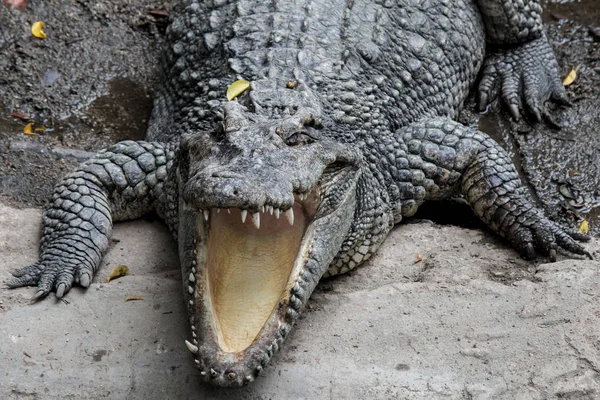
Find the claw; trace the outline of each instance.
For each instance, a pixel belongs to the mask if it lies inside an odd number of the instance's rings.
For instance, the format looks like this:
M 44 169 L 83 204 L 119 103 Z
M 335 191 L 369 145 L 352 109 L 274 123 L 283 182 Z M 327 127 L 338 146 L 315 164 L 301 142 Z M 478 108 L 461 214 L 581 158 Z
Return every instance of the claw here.
M 509 110 L 514 120 L 518 121 L 520 118 L 520 114 L 518 106 L 515 104 L 510 104 L 509 106 Z
M 582 253 L 587 256 L 590 260 L 593 260 L 593 257 L 592 256 L 589 252 L 585 251 Z
M 580 241 L 587 242 L 591 240 L 591 237 L 587 235 L 579 233 L 580 232 L 574 231 L 569 231 L 571 232 L 567 232 L 569 236 L 578 241 Z
M 551 262 L 555 262 L 556 261 L 557 251 L 556 247 L 554 247 L 550 249 L 549 256 Z M 556 246 L 556 244 L 552 244 L 555 246 Z
M 38 290 L 35 295 L 34 294 L 33 300 L 37 300 L 43 297 L 47 294 L 46 292 L 42 290 Z
M 559 130 L 563 127 L 562 126 L 554 120 L 552 116 L 546 111 L 544 111 L 542 115 L 544 119 L 548 124 L 551 128 Z
M 478 107 L 479 107 L 479 111 L 484 111 L 487 106 L 488 96 L 488 94 L 486 93 L 481 93 L 480 95 L 480 99 Z
M 66 289 L 66 285 L 63 283 L 62 283 L 58 285 L 56 292 L 56 297 L 58 298 L 62 298 L 64 294 Z
M 80 285 L 84 287 L 89 287 L 90 283 L 90 276 L 87 274 L 82 274 L 80 277 Z
M 535 259 L 536 255 L 534 247 L 532 243 L 528 243 L 527 246 L 527 255 L 528 259 L 532 260 Z

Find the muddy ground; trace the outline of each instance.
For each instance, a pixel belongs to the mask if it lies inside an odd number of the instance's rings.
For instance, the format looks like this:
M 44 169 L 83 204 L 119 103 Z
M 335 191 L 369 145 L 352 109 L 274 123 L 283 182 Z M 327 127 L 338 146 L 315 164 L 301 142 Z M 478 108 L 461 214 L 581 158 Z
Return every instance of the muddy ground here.
M 89 155 L 84 151 L 95 151 L 122 139 L 140 139 L 144 137 L 151 106 L 151 92 L 157 77 L 156 69 L 161 39 L 167 19 L 168 1 L 137 0 L 109 1 L 68 0 L 40 1 L 30 0 L 26 9 L 12 9 L 0 4 L 0 197 L 11 204 L 23 206 L 38 206 L 43 204 L 55 181 L 67 171 Z M 31 36 L 30 27 L 34 21 L 43 21 L 47 38 L 42 40 Z M 45 132 L 31 136 L 24 135 L 23 128 L 30 121 L 47 128 Z M 18 113 L 22 119 L 9 116 Z

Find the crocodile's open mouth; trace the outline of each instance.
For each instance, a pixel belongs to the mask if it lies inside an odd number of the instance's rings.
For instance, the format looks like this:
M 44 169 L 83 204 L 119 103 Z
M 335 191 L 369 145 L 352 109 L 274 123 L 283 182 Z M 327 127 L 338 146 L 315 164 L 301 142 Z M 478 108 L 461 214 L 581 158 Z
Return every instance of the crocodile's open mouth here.
M 207 286 L 206 301 L 216 340 L 221 350 L 228 353 L 238 353 L 248 348 L 257 337 L 279 304 L 289 302 L 290 289 L 296 281 L 307 250 L 302 244 L 306 229 L 315 214 L 317 202 L 314 193 L 307 198 L 299 199 L 297 195 L 295 205 L 284 213 L 277 209 L 265 206 L 264 211 L 249 215 L 239 209 L 224 210 L 214 209 L 210 210 L 207 250 L 206 248 L 204 275 Z
M 190 316 L 193 340 L 186 342 L 204 378 L 222 386 L 240 386 L 253 380 L 278 350 L 330 260 L 318 264 L 314 259 L 314 239 L 321 224 L 329 225 L 328 220 L 337 211 L 321 216 L 318 211 L 321 200 L 318 184 L 310 192 L 295 195 L 295 201 L 292 207 L 284 211 L 266 205 L 260 212 L 252 213 L 239 209 L 213 209 L 196 212 L 194 254 L 187 278 Z M 347 212 L 348 208 L 340 208 L 343 213 Z M 343 236 L 337 233 L 333 237 Z

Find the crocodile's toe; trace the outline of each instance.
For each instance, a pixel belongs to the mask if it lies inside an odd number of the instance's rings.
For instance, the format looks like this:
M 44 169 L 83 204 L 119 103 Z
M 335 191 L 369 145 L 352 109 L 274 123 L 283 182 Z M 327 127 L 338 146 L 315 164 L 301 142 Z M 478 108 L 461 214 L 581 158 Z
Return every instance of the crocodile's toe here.
M 514 120 L 519 120 L 524 111 L 536 122 L 547 121 L 556 126 L 545 104 L 550 100 L 560 105 L 570 105 L 567 94 L 559 78 L 558 66 L 552 51 L 544 36 L 535 40 L 510 48 L 495 49 L 487 56 L 478 90 L 479 101 L 478 105 L 481 111 L 500 95 Z
M 537 254 L 548 256 L 551 262 L 556 262 L 557 252 L 565 252 L 580 255 L 584 255 L 591 259 L 592 257 L 578 241 L 588 241 L 589 237 L 578 233 L 566 230 L 554 222 L 549 220 L 542 215 L 531 210 L 529 217 L 525 215 L 519 218 L 520 222 L 507 238 L 511 243 L 521 254 L 525 259 L 535 259 Z
M 86 266 L 61 265 L 60 263 L 45 263 L 41 261 L 11 272 L 15 278 L 7 282 L 8 288 L 13 288 L 27 286 L 38 286 L 34 299 L 39 299 L 48 295 L 51 291 L 55 291 L 58 298 L 63 297 L 71 288 L 74 282 L 79 284 L 84 287 L 88 287 L 90 283 L 92 275 Z

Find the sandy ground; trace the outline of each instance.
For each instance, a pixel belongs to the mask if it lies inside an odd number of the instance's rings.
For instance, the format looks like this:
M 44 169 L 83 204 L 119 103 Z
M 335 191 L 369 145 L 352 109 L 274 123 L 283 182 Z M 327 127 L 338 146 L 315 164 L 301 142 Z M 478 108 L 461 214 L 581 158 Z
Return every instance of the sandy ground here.
M 278 356 L 254 384 L 239 390 L 221 390 L 203 385 L 183 342 L 188 333 L 175 245 L 160 221 L 143 220 L 116 225 L 111 247 L 92 286 L 86 291 L 76 288 L 61 302 L 52 298 L 32 305 L 33 288 L 0 291 L 0 398 L 5 399 L 304 399 L 600 399 L 600 314 L 598 261 L 570 260 L 540 265 L 525 261 L 461 209 L 431 205 L 421 218 L 435 217 L 436 223 L 422 219 L 397 227 L 373 259 L 353 273 L 320 283 L 307 309 Z M 9 279 L 11 270 L 36 260 L 42 204 L 56 179 L 94 151 L 117 140 L 143 137 L 150 106 L 149 95 L 156 79 L 156 57 L 164 26 L 161 13 L 168 12 L 167 2 L 156 0 L 30 0 L 25 10 L 10 10 L 0 4 L 0 283 Z M 568 89 L 575 106 L 558 114 L 569 126 L 558 132 L 545 125 L 510 124 L 497 106 L 483 117 L 466 110 L 461 118 L 494 135 L 510 151 L 548 213 L 574 225 L 585 215 L 598 222 L 595 206 L 599 179 L 597 127 L 600 122 L 600 34 L 592 29 L 600 25 L 600 7 L 592 0 L 572 4 L 553 4 L 545 18 L 563 72 L 580 65 L 578 81 Z M 50 128 L 44 135 L 23 136 L 25 122 L 7 115 L 16 111 Z M 49 38 L 41 42 L 28 34 L 31 22 L 44 20 Z M 133 274 L 106 284 L 108 272 L 118 264 L 128 265 Z M 595 239 L 587 247 L 600 260 L 600 243 Z M 564 172 L 577 169 L 580 175 L 564 176 Z M 125 302 L 129 296 L 140 296 L 143 300 Z M 462 227 L 439 224 L 459 221 Z

